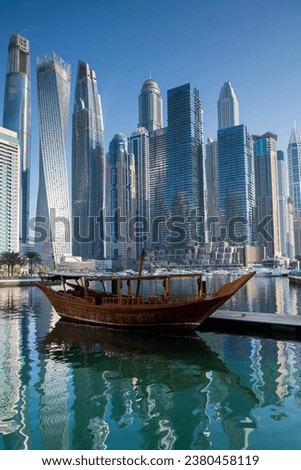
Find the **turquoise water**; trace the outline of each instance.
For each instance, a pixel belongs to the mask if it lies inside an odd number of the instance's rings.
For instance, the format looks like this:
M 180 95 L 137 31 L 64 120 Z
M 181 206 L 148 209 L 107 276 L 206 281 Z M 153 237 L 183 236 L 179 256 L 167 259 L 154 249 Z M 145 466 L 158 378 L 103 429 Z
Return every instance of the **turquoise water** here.
M 144 450 L 165 449 L 257 449 L 301 449 L 301 434 L 299 430 L 301 415 L 301 342 L 224 334 L 203 331 L 183 336 L 159 336 L 127 332 L 62 322 L 41 292 L 34 287 L 0 288 L 0 449 L 112 449 Z M 241 306 L 251 290 L 253 296 L 251 306 L 263 305 L 275 312 L 274 306 L 283 306 L 284 313 L 299 313 L 301 289 L 291 291 L 287 279 L 260 279 L 234 300 L 234 307 Z M 256 300 L 255 290 L 263 297 Z M 270 299 L 264 297 L 264 291 Z

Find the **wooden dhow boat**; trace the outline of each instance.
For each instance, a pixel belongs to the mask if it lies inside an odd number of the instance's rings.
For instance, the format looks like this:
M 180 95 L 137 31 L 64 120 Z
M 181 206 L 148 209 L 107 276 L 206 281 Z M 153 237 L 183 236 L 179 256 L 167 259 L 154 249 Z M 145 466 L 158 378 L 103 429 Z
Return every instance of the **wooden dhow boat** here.
M 56 311 L 62 318 L 73 321 L 112 327 L 157 330 L 175 329 L 184 330 L 191 330 L 195 329 L 251 279 L 255 272 L 249 273 L 231 282 L 225 284 L 215 292 L 207 294 L 202 275 L 198 273 L 147 275 L 130 276 L 126 275 L 91 275 L 76 273 L 62 273 L 40 273 L 40 282 L 35 284 L 47 297 Z M 178 279 L 195 279 L 196 283 L 195 288 L 196 293 L 180 294 L 175 292 L 174 285 Z M 153 281 L 161 282 L 163 293 L 159 295 L 144 293 L 149 292 L 154 285 Z M 143 289 L 145 283 L 149 284 Z

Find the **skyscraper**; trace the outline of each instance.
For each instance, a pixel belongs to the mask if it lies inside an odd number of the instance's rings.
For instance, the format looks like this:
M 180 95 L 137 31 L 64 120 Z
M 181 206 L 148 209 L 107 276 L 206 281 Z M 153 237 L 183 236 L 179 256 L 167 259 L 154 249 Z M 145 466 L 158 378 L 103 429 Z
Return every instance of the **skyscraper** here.
M 105 164 L 104 141 L 104 131 L 101 101 L 97 86 L 96 74 L 86 63 L 79 61 L 77 74 L 72 122 L 72 218 L 73 236 L 72 243 L 73 255 L 80 256 L 84 259 L 103 259 L 105 253 L 103 227 L 103 215 L 105 188 Z
M 19 183 L 20 179 L 19 170 L 19 144 L 16 132 L 0 127 L 0 252 L 12 251 L 19 252 Z
M 150 178 L 150 224 L 152 248 L 155 254 L 155 261 L 160 259 L 165 260 L 166 228 L 166 216 L 167 212 L 166 203 L 166 176 L 167 154 L 167 127 L 153 131 L 150 135 L 149 140 L 150 149 L 149 154 Z
M 255 230 L 255 197 L 254 174 L 253 149 L 252 139 L 247 130 L 246 126 L 242 124 L 237 126 L 222 129 L 218 130 L 218 167 L 219 189 L 219 203 L 220 219 L 221 237 L 225 240 L 229 241 L 232 245 L 239 244 L 252 244 L 254 240 Z
M 289 142 L 287 151 L 288 161 L 289 188 L 290 194 L 293 200 L 294 214 L 294 226 L 295 248 L 295 256 L 301 255 L 301 136 L 294 123 Z
M 116 266 L 124 268 L 136 258 L 136 245 L 135 228 L 133 224 L 136 212 L 136 197 L 135 166 L 134 155 L 128 152 L 128 141 L 124 134 L 116 134 L 109 145 L 109 151 L 107 157 L 107 178 L 108 184 L 106 202 L 106 220 L 109 221 L 106 228 L 106 232 L 108 239 L 107 247 L 108 251 L 108 257 L 114 261 Z
M 163 103 L 162 98 L 160 95 L 160 89 L 156 81 L 149 77 L 143 84 L 139 98 L 139 120 L 138 127 L 145 127 L 149 133 L 157 129 L 161 129 L 163 126 Z
M 258 226 L 260 229 L 258 235 L 258 241 L 260 245 L 266 247 L 266 253 L 268 257 L 279 257 L 281 253 L 279 214 L 278 168 L 277 161 L 277 135 L 271 132 L 267 132 L 261 136 L 253 135 L 254 149 L 254 166 L 255 184 L 256 204 L 258 212 Z
M 31 87 L 30 58 L 29 41 L 18 34 L 14 34 L 10 39 L 8 50 L 8 62 L 6 78 L 3 120 L 3 126 L 16 132 L 18 137 L 20 148 L 20 162 L 19 166 L 20 176 L 20 191 L 19 202 L 20 206 L 19 215 L 20 219 L 19 226 L 20 249 L 26 249 L 26 244 L 28 237 L 29 207 L 30 189 L 30 163 L 31 141 Z
M 148 140 L 149 148 L 144 150 L 147 159 L 142 165 L 142 154 L 140 158 L 140 168 L 136 173 L 136 178 L 137 184 L 142 176 L 144 192 L 146 191 L 144 198 L 149 201 L 149 208 L 144 204 L 145 208 L 148 210 L 149 224 L 148 223 L 149 238 L 148 242 L 155 242 L 153 247 L 155 250 L 159 247 L 164 250 L 164 229 L 155 222 L 162 216 L 162 204 L 164 204 L 165 196 L 166 175 L 164 170 L 166 159 L 166 131 L 163 130 L 163 101 L 160 93 L 160 89 L 156 81 L 149 77 L 143 84 L 138 102 L 139 106 L 139 116 L 138 129 L 145 129 L 148 133 Z M 147 168 L 147 181 L 143 175 L 142 170 Z M 137 257 L 144 246 L 138 246 Z M 138 193 L 142 194 L 141 190 L 136 192 L 139 200 Z M 141 212 L 137 207 L 137 214 Z M 136 156 L 134 148 L 132 151 Z M 138 137 L 134 137 L 136 142 Z M 135 158 L 137 165 L 137 156 Z M 148 243 L 147 247 L 151 246 Z
M 207 212 L 207 216 L 206 220 L 208 225 L 207 224 L 208 235 L 209 239 L 205 241 L 211 242 L 215 240 L 218 235 L 218 217 L 219 213 L 218 206 L 218 155 L 217 140 L 208 137 L 206 147 L 206 157 L 205 161 L 206 177 L 206 190 Z
M 293 203 L 292 199 L 289 195 L 288 186 L 288 178 L 287 167 L 285 159 L 284 152 L 278 149 L 277 154 L 278 176 L 279 202 L 280 235 L 281 249 L 281 255 L 290 259 L 293 259 L 295 256 L 294 239 L 293 220 Z
M 40 226 L 40 231 L 36 235 L 36 246 L 44 260 L 44 264 L 51 267 L 60 261 L 63 255 L 70 252 L 70 222 L 66 151 L 66 142 L 69 106 L 70 84 L 71 67 L 54 53 L 37 59 L 37 76 L 40 143 L 39 184 L 37 206 L 37 226 Z
M 134 155 L 135 169 L 136 215 L 135 228 L 137 240 L 137 247 L 136 252 L 138 258 L 142 250 L 143 249 L 147 250 L 150 242 L 150 182 L 149 159 L 149 133 L 145 128 L 141 127 L 135 130 L 129 138 L 129 152 Z
M 203 144 L 202 110 L 198 89 L 194 88 L 188 83 L 184 85 L 168 90 L 168 115 L 166 185 L 166 202 L 171 218 L 168 222 L 170 234 L 168 238 L 168 243 L 171 251 L 175 256 L 174 260 L 179 262 L 181 257 L 187 257 L 187 252 L 192 252 L 198 243 L 204 243 L 204 177 Z
M 232 87 L 230 82 L 225 82 L 222 88 L 219 96 L 218 105 L 218 129 L 222 129 L 232 127 L 239 125 L 239 105 L 234 91 Z

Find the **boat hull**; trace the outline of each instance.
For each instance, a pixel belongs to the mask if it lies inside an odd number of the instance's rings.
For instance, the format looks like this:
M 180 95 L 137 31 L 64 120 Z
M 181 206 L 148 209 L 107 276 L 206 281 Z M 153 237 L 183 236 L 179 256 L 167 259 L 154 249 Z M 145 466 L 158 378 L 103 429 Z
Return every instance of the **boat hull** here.
M 166 329 L 172 329 L 191 330 L 195 329 L 230 298 L 237 290 L 249 280 L 253 276 L 249 274 L 225 286 L 218 291 L 215 296 L 210 296 L 192 301 L 167 304 L 152 305 L 148 304 L 129 305 L 123 304 L 112 304 L 94 305 L 89 298 L 85 298 L 74 297 L 70 294 L 53 290 L 43 283 L 37 283 L 37 286 L 42 290 L 49 300 L 58 314 L 64 319 L 73 321 L 113 327 L 131 328 Z

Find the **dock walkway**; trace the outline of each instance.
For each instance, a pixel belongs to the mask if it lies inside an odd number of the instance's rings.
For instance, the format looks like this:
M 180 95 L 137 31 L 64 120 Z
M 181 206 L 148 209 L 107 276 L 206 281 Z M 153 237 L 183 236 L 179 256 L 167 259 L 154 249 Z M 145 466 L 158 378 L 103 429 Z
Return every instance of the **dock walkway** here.
M 214 313 L 211 316 L 206 322 L 208 322 L 208 326 L 213 326 L 219 330 L 228 331 L 237 331 L 243 334 L 247 332 L 262 332 L 267 333 L 270 337 L 274 334 L 284 333 L 292 335 L 297 339 L 301 339 L 301 315 L 291 315 L 266 313 L 223 310 L 219 310 Z
M 31 286 L 33 285 L 41 279 L 37 277 L 23 277 L 25 278 L 19 277 L 15 277 L 13 278 L 0 278 L 0 287 L 14 287 Z

